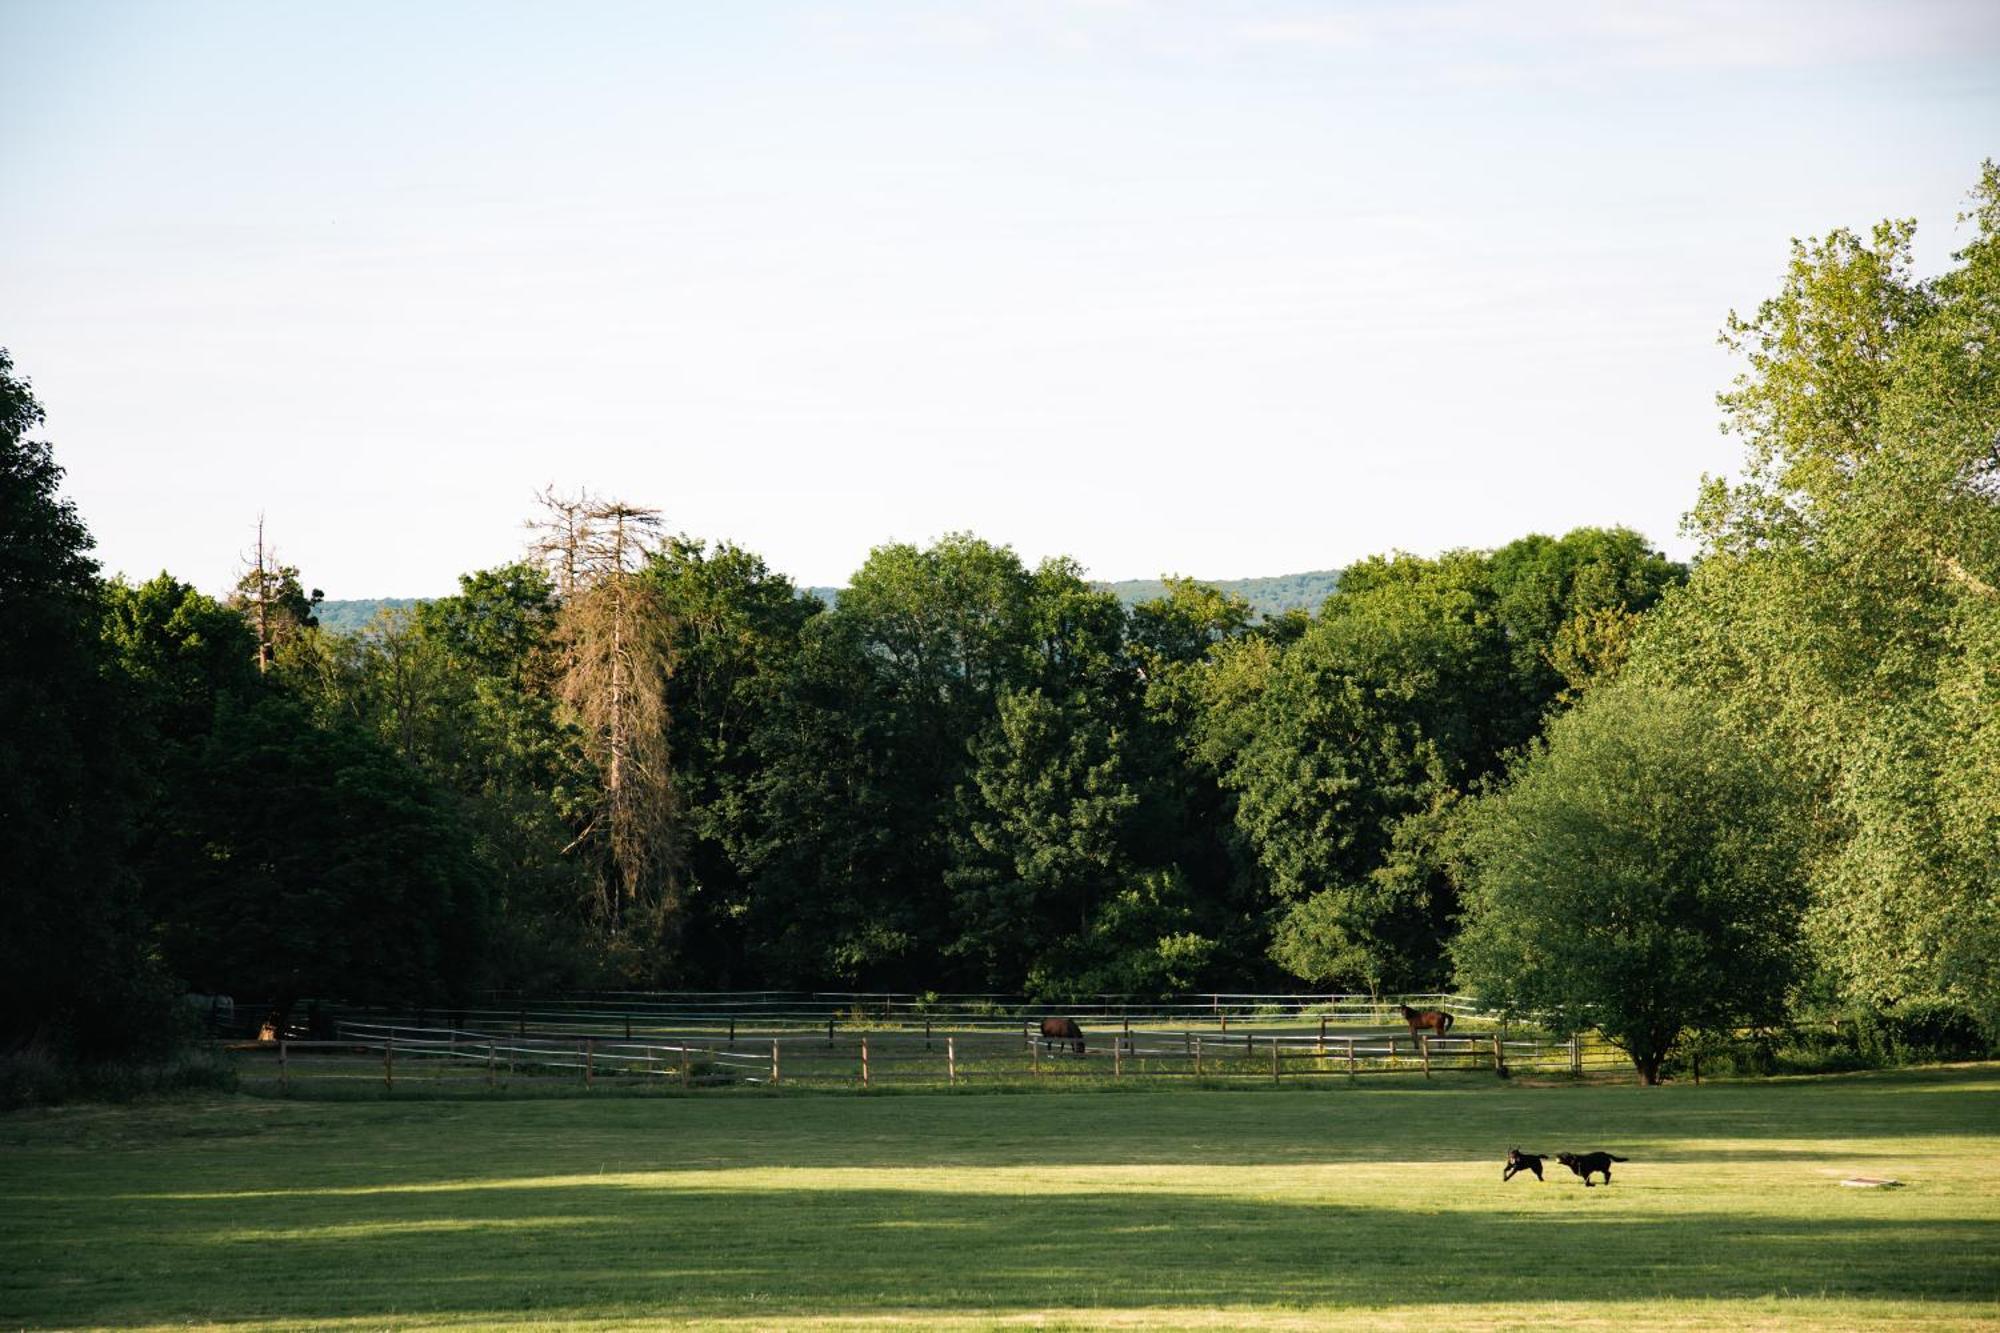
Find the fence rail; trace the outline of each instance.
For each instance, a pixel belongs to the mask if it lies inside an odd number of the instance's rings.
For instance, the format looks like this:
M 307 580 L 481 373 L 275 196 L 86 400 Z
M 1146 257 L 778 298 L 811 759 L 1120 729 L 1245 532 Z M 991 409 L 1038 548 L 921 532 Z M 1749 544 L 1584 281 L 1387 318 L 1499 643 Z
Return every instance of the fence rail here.
M 1218 1026 L 1121 1025 L 1085 1030 L 1084 1053 L 1043 1039 L 1028 1023 L 873 1030 L 835 1026 L 718 1033 L 711 1028 L 626 1038 L 618 1034 L 532 1033 L 465 1027 L 353 1021 L 341 1023 L 335 1039 L 240 1042 L 231 1046 L 252 1086 L 274 1086 L 279 1092 L 366 1087 L 460 1091 L 506 1087 L 671 1088 L 687 1091 L 722 1086 L 844 1087 L 1010 1085 L 1137 1082 L 1284 1083 L 1391 1075 L 1581 1073 L 1623 1064 L 1624 1056 L 1600 1041 L 1505 1035 L 1499 1029 L 1442 1037 L 1380 1026 L 1347 1027 L 1321 1021 L 1309 1032 L 1270 1024 L 1224 1031 Z
M 1033 1002 L 1018 997 L 850 992 L 738 992 L 680 993 L 614 992 L 562 997 L 485 997 L 478 1002 L 446 1008 L 340 1005 L 327 1008 L 351 1020 L 421 1027 L 448 1026 L 475 1031 L 508 1031 L 516 1035 L 644 1038 L 691 1034 L 733 1037 L 821 1027 L 831 1030 L 921 1027 L 1005 1031 L 1028 1019 L 1068 1015 L 1089 1026 L 1118 1023 L 1241 1031 L 1246 1025 L 1396 1023 L 1398 1003 L 1445 1010 L 1457 1020 L 1476 1024 L 1498 1021 L 1468 996 L 1436 993 L 1380 997 L 1338 993 L 1290 994 L 1210 993 L 1145 1003 L 1115 998 L 1061 1004 Z M 313 1022 L 314 1008 L 297 1010 L 287 1031 L 272 1036 L 324 1037 L 327 1025 Z M 235 1035 L 254 1033 L 260 1017 L 239 1006 Z

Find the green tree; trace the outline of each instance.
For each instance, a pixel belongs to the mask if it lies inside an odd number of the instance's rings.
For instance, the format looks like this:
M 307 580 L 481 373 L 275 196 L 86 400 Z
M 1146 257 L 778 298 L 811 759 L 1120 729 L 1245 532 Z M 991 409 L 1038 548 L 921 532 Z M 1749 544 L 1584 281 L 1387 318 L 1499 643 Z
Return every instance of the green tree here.
M 126 855 L 143 789 L 123 684 L 110 672 L 99 634 L 101 606 L 91 537 L 72 504 L 58 494 L 63 473 L 47 443 L 28 438 L 43 419 L 42 409 L 4 349 L 0 349 L 0 861 L 7 883 L 0 895 L 0 1052 L 36 1043 L 93 1054 L 146 1043 L 159 1035 L 173 989 L 146 948 L 146 924 Z
M 1238 793 L 1237 820 L 1270 876 L 1277 960 L 1282 964 L 1310 964 L 1316 981 L 1340 979 L 1393 989 L 1432 982 L 1441 967 L 1443 939 L 1454 903 L 1442 878 L 1376 877 L 1395 842 L 1397 824 L 1446 798 L 1495 764 L 1513 717 L 1508 645 L 1494 618 L 1492 589 L 1482 557 L 1461 551 L 1431 562 L 1410 557 L 1363 562 L 1351 569 L 1312 627 L 1278 659 L 1243 729 L 1244 745 L 1230 760 L 1226 778 Z
M 750 881 L 739 853 L 756 838 L 754 785 L 761 767 L 754 745 L 756 728 L 796 658 L 804 625 L 824 608 L 816 599 L 802 598 L 790 580 L 773 572 L 759 556 L 727 543 L 714 546 L 682 536 L 669 538 L 651 557 L 643 574 L 658 596 L 667 625 L 674 671 L 666 686 L 667 708 L 675 726 L 674 779 L 683 827 L 686 919 L 681 974 L 702 985 L 727 986 L 761 981 L 749 960 Z
M 1733 483 L 1708 480 L 1689 524 L 1706 548 L 1692 580 L 1641 627 L 1630 671 L 1707 690 L 1739 726 L 1782 754 L 1808 785 L 1799 818 L 1813 839 L 1810 931 L 1820 963 L 1847 998 L 1873 1006 L 1938 996 L 1974 1006 L 2000 1025 L 2000 940 L 1991 929 L 1993 876 L 2000 865 L 2000 810 L 1968 793 L 2000 786 L 1985 737 L 1995 692 L 1990 651 L 2000 596 L 2000 375 L 1991 352 L 2000 336 L 2000 173 L 1988 163 L 1968 217 L 1974 232 L 1951 270 L 1930 281 L 1914 276 L 1909 221 L 1795 244 L 1781 290 L 1748 318 L 1732 316 L 1724 339 L 1747 365 L 1721 403 L 1747 450 L 1743 477 Z
M 1002 694 L 992 723 L 974 743 L 967 820 L 945 879 L 953 892 L 957 934 L 950 949 L 976 963 L 984 985 L 1003 990 L 1020 990 L 1030 970 L 1060 945 L 1087 935 L 1098 911 L 1116 896 L 1134 871 L 1127 855 L 1129 824 L 1140 801 L 1124 771 L 1123 736 L 1087 695 L 1055 700 L 1037 689 Z
M 420 772 L 355 726 L 317 727 L 299 701 L 266 690 L 237 705 L 224 705 L 186 781 L 165 798 L 163 850 L 154 863 L 151 893 L 161 905 L 164 948 L 176 971 L 202 990 L 267 998 L 279 1023 L 302 996 L 355 996 L 423 1001 L 452 997 L 479 978 L 485 909 L 484 883 L 449 802 Z
M 1515 1013 L 1538 1013 L 1563 1031 L 1596 1026 L 1630 1055 L 1641 1081 L 1650 1085 L 1685 1034 L 1778 1020 L 1802 963 L 1797 924 L 1804 899 L 1800 841 L 1779 773 L 1695 693 L 1618 682 L 1601 688 L 1552 724 L 1546 740 L 1517 765 L 1503 788 L 1471 804 L 1462 818 L 1467 895 L 1463 928 L 1452 949 L 1461 985 Z

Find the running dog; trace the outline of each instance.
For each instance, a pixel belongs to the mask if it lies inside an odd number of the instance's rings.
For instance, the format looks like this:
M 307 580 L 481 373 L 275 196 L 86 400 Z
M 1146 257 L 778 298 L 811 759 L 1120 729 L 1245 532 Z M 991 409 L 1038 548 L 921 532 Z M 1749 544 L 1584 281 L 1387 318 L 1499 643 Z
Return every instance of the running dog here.
M 1532 1172 L 1538 1180 L 1543 1180 L 1543 1166 L 1546 1154 L 1527 1154 L 1516 1147 L 1509 1150 L 1503 1174 L 1503 1182 L 1511 1179 L 1516 1173 L 1524 1171 Z
M 1591 1173 L 1602 1172 L 1607 1187 L 1611 1181 L 1611 1162 L 1624 1162 L 1629 1159 L 1606 1152 L 1599 1151 L 1581 1154 L 1563 1152 L 1556 1155 L 1557 1161 L 1582 1178 L 1586 1187 L 1591 1187 Z

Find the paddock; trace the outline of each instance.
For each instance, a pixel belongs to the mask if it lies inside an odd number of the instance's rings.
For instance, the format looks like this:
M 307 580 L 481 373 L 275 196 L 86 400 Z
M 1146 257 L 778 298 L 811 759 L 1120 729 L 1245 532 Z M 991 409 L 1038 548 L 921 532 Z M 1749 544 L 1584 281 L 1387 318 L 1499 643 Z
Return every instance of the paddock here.
M 1289 1329 L 1486 1327 L 1969 1328 L 2000 1319 L 2000 1065 L 1642 1089 L 1626 1082 L 1533 1088 L 1484 1076 L 1362 1077 L 1348 1090 L 1311 1085 L 1184 1092 L 1186 1084 L 1143 1084 L 1096 1095 L 414 1097 L 323 1100 L 233 1096 L 17 1113 L 1 1118 L 0 1315 L 8 1327 L 283 1328 L 658 1326 L 812 1329 L 1058 1327 Z M 1506 1147 L 1609 1150 L 1627 1157 L 1613 1187 L 1586 1190 L 1566 1172 L 1500 1181 Z M 1903 1180 L 1895 1191 L 1843 1188 L 1856 1175 Z

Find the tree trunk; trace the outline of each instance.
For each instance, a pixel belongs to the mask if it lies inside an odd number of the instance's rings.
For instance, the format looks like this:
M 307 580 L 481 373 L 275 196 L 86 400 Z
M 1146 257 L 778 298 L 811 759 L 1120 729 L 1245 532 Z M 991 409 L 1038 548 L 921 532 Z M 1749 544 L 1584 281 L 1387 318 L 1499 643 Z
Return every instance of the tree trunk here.
M 1660 1082 L 1660 1073 L 1664 1058 L 1661 1054 L 1638 1055 L 1634 1053 L 1633 1059 L 1640 1083 L 1645 1086 L 1658 1086 Z

